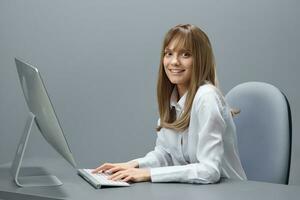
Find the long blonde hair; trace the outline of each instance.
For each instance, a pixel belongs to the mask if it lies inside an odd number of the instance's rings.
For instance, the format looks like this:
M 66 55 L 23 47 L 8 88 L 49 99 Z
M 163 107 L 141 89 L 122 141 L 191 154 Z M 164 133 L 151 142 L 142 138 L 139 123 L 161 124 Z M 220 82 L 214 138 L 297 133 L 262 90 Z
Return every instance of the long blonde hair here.
M 217 84 L 215 61 L 211 44 L 208 37 L 201 29 L 194 25 L 188 24 L 179 24 L 169 30 L 165 36 L 162 47 L 159 68 L 157 86 L 157 97 L 160 120 L 160 123 L 157 128 L 157 132 L 162 128 L 172 129 L 178 132 L 182 132 L 188 128 L 190 120 L 190 114 L 193 100 L 198 88 L 205 83 L 209 83 L 216 86 Z M 170 107 L 170 102 L 171 94 L 175 86 L 175 85 L 170 82 L 165 72 L 163 62 L 165 48 L 169 45 L 171 41 L 175 41 L 177 47 L 186 49 L 190 51 L 193 59 L 192 72 L 185 103 L 183 113 L 177 120 L 176 118 L 176 114 Z

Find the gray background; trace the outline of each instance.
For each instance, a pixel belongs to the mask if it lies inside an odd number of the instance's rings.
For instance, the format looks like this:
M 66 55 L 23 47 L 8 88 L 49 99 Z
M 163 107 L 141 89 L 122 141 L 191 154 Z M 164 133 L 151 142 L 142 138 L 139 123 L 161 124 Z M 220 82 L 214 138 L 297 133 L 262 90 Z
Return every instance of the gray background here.
M 154 128 L 158 117 L 155 92 L 160 50 L 163 36 L 170 27 L 180 23 L 191 23 L 199 26 L 208 34 L 214 48 L 218 69 L 218 74 L 222 91 L 226 93 L 237 84 L 247 81 L 263 81 L 271 83 L 284 91 L 290 101 L 293 117 L 293 151 L 290 184 L 300 184 L 300 105 L 298 89 L 299 71 L 298 60 L 299 56 L 300 14 L 300 0 L 253 0 L 249 1 L 231 0 L 223 1 L 219 0 L 187 1 L 178 0 L 152 1 L 131 0 L 89 1 L 53 0 L 49 1 L 29 0 L 24 1 L 0 0 L 0 163 L 12 161 L 18 140 L 22 133 L 28 112 L 18 80 L 14 60 L 15 55 L 35 65 L 39 68 L 76 160 L 81 167 L 94 167 L 105 161 L 118 162 L 142 156 L 153 148 L 156 136 Z M 33 132 L 26 157 L 57 157 L 57 153 L 45 142 L 35 128 Z

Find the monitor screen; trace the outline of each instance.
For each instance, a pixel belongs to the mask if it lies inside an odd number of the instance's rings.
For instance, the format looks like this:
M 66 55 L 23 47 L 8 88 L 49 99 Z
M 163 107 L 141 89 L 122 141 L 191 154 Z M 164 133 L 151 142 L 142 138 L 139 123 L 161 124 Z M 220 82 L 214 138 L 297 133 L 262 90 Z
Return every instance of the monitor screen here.
M 56 115 L 53 107 L 48 95 L 40 74 L 37 68 L 21 60 L 16 58 L 15 61 L 21 85 L 24 95 L 27 104 L 30 111 L 35 117 L 35 122 L 38 128 L 45 139 L 58 153 L 62 156 L 74 167 L 76 166 L 75 161 L 72 154 L 60 124 Z

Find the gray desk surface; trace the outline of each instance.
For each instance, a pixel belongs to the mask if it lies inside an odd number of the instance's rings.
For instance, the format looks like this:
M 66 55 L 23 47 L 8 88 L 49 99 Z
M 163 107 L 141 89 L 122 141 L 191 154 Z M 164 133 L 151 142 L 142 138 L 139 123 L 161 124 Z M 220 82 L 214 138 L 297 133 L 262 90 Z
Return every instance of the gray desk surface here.
M 270 200 L 279 199 L 300 199 L 300 186 L 292 185 L 288 186 L 284 185 L 250 181 L 242 181 L 222 180 L 221 183 L 208 185 L 200 185 L 173 183 L 136 183 L 129 187 L 95 189 L 75 173 L 77 172 L 64 161 L 60 159 L 50 159 L 43 162 L 40 160 L 32 160 L 25 162 L 25 166 L 22 173 L 27 174 L 31 174 L 33 169 L 36 172 L 47 172 L 57 176 L 64 184 L 59 187 L 50 187 L 20 188 L 15 185 L 10 176 L 9 171 L 10 164 L 0 165 L 0 199 L 71 199 L 90 200 L 95 199 L 99 200 L 112 199 L 112 200 L 119 199 L 141 199 L 145 200 L 160 199 L 166 200 L 170 199 L 174 200 L 179 199 L 197 200 L 202 199 L 208 200 L 225 199 L 235 200 L 258 199 Z M 35 167 L 37 166 L 44 166 L 42 167 Z

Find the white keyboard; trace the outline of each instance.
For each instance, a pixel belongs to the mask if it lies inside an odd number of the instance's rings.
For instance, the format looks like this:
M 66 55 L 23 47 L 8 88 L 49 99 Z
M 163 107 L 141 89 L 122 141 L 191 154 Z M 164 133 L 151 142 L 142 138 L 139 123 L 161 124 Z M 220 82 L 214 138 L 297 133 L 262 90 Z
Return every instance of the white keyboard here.
M 109 180 L 106 178 L 110 175 L 103 173 L 92 173 L 92 169 L 78 169 L 77 171 L 80 176 L 82 177 L 92 185 L 96 188 L 98 189 L 102 187 L 103 186 L 129 186 L 131 185 L 126 182 L 120 181 L 115 181 Z

